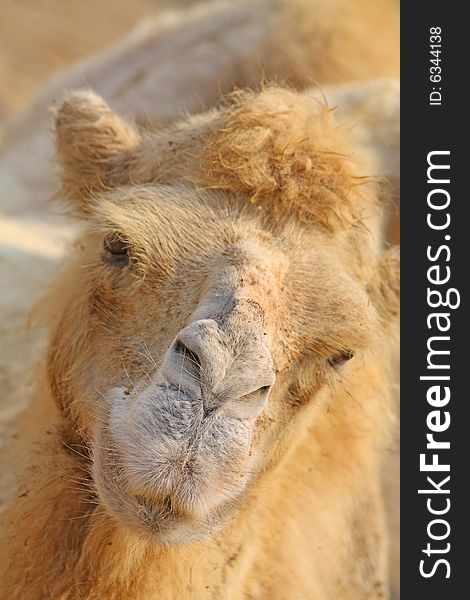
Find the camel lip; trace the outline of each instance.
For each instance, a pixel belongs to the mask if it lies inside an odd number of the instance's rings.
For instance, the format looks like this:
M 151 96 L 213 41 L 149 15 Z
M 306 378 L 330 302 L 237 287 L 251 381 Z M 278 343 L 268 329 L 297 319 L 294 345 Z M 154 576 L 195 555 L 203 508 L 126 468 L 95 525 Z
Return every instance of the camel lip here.
M 169 495 L 158 495 L 150 497 L 146 495 L 133 492 L 121 485 L 114 479 L 103 478 L 94 476 L 98 500 L 105 510 L 119 526 L 141 539 L 156 545 L 166 545 L 170 546 L 196 542 L 209 536 L 223 526 L 227 519 L 222 516 L 209 514 L 205 518 L 195 517 L 171 499 Z
M 125 507 L 113 508 L 112 512 L 117 520 L 139 537 L 158 545 L 166 545 L 171 546 L 197 542 L 197 541 L 208 537 L 221 528 L 224 523 L 224 519 L 216 519 L 209 517 L 205 520 L 194 519 L 180 508 L 173 505 L 170 498 L 163 498 L 159 501 L 151 500 L 134 494 L 128 501 Z
M 171 497 L 170 495 L 164 495 L 151 499 L 135 493 L 133 500 L 136 502 L 138 514 L 144 518 L 154 518 L 160 522 L 169 520 L 178 521 L 188 521 L 191 519 L 191 515 L 182 507 L 177 505 Z
M 93 464 L 92 473 L 100 502 L 109 514 L 119 525 L 141 538 L 160 544 L 181 544 L 206 538 L 223 527 L 235 514 L 239 505 L 238 499 L 245 490 L 251 478 L 245 474 L 244 463 L 234 471 L 234 477 L 231 481 L 225 473 L 223 460 L 209 463 L 200 456 L 205 435 L 212 435 L 212 426 L 219 439 L 225 440 L 226 428 L 236 427 L 236 435 L 243 435 L 243 440 L 249 439 L 249 431 L 246 426 L 228 416 L 223 418 L 219 410 L 214 410 L 204 419 L 201 411 L 196 423 L 198 427 L 186 429 L 183 441 L 171 432 L 171 437 L 157 428 L 151 429 L 152 421 L 135 419 L 136 413 L 129 412 L 128 401 L 121 388 L 113 388 L 109 394 L 114 399 L 114 405 L 105 424 L 97 423 L 93 437 Z M 239 460 L 245 460 L 244 453 Z

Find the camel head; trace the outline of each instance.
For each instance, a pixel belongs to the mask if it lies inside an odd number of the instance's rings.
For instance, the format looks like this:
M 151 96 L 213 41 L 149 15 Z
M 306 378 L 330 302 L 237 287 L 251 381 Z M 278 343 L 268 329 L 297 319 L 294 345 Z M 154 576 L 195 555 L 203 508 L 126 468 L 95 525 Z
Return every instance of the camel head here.
M 300 423 L 332 399 L 345 380 L 356 382 L 369 359 L 373 360 L 395 308 L 395 261 L 382 248 L 378 232 L 380 216 L 372 184 L 366 181 L 347 144 L 345 131 L 332 122 L 332 111 L 294 92 L 273 88 L 257 93 L 237 93 L 220 109 L 183 120 L 168 128 L 146 133 L 115 115 L 102 100 L 89 91 L 70 94 L 56 114 L 57 153 L 62 169 L 63 190 L 83 226 L 52 296 L 53 330 L 48 357 L 50 387 L 60 411 L 63 434 L 70 444 L 80 444 L 90 458 L 92 480 L 100 504 L 118 523 L 160 543 L 179 544 L 207 536 L 227 523 L 251 497 L 257 482 L 280 463 L 300 432 Z

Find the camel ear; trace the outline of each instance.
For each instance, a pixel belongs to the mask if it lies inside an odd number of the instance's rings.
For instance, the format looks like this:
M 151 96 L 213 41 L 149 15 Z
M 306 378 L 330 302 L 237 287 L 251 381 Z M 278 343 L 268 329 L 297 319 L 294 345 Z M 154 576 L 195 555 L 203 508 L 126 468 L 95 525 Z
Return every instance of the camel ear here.
M 140 136 L 134 127 L 113 113 L 103 99 L 90 91 L 76 91 L 68 96 L 57 111 L 55 120 L 56 136 L 56 148 L 59 161 L 62 167 L 62 185 L 66 196 L 85 211 L 92 192 L 112 186 L 111 176 L 113 164 L 127 154 L 131 154 L 133 149 L 140 143 Z
M 371 295 L 375 303 L 384 322 L 389 323 L 397 320 L 399 314 L 400 302 L 400 265 L 399 246 L 393 246 L 384 252 L 374 279 L 371 283 Z

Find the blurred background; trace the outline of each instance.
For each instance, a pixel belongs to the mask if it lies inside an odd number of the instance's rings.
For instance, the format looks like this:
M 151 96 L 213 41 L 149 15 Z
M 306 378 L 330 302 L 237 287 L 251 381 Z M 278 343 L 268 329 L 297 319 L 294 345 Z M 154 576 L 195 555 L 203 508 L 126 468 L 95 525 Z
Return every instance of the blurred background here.
M 180 6 L 190 4 L 190 0 L 0 0 L 0 135 L 7 122 L 25 109 L 45 79 L 75 61 L 92 55 L 116 41 L 142 18 L 154 13 L 156 9 Z

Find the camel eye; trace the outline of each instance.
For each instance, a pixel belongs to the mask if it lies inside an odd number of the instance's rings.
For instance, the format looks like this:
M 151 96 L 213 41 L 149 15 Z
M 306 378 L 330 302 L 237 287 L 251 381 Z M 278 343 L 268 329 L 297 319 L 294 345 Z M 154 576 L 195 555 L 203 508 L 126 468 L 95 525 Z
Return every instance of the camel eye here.
M 116 233 L 112 233 L 105 238 L 103 246 L 104 246 L 105 254 L 106 257 L 114 262 L 117 262 L 121 264 L 127 264 L 128 260 L 128 253 L 129 247 L 127 242 L 121 237 Z
M 354 357 L 354 353 L 350 350 L 344 350 L 327 359 L 329 363 L 332 367 L 336 368 L 340 366 Z

